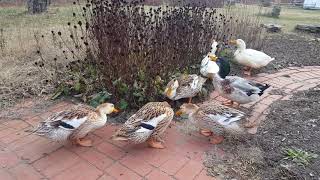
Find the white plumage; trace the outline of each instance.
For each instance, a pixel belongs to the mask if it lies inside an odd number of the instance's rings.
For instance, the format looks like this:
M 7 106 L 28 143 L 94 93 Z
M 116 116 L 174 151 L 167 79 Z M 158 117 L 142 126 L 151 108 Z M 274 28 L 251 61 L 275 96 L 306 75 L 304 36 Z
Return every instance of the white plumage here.
M 252 49 L 246 49 L 246 45 L 244 41 L 241 39 L 237 39 L 236 41 L 237 49 L 235 53 L 234 52 L 234 57 L 235 61 L 242 65 L 253 68 L 259 68 L 263 67 L 267 65 L 272 61 L 275 59 L 273 58 L 263 52 Z
M 205 56 L 201 62 L 200 72 L 203 76 L 208 77 L 208 74 L 211 73 L 213 74 L 218 73 L 219 69 L 218 65 L 216 63 L 212 62 L 209 56 L 211 53 L 211 55 L 215 55 L 216 51 L 217 51 L 217 47 L 218 43 L 214 40 L 211 46 L 211 51 Z

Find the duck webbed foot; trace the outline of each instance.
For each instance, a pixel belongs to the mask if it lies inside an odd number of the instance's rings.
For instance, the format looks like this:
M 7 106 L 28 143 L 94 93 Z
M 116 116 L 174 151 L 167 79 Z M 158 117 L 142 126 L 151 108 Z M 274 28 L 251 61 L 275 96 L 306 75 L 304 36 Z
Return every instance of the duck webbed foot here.
M 232 107 L 237 109 L 240 108 L 240 103 L 235 102 L 234 101 L 232 106 L 234 106 Z
M 150 138 L 147 142 L 149 146 L 149 147 L 159 149 L 164 149 L 165 147 L 160 141 L 156 141 L 154 138 Z
M 92 140 L 88 139 L 85 139 L 79 138 L 75 140 L 75 143 L 78 145 L 85 147 L 91 147 L 93 143 L 92 144 Z
M 219 135 L 212 134 L 212 138 L 210 139 L 210 143 L 213 144 L 219 144 L 223 142 L 224 138 L 223 136 Z
M 207 129 L 201 129 L 200 132 L 200 134 L 206 137 L 208 137 L 212 135 L 212 131 L 211 131 Z
M 234 102 L 230 100 L 223 102 L 223 105 L 228 106 L 233 106 Z
M 251 76 L 251 72 L 252 68 L 250 67 L 245 67 L 244 70 L 244 75 Z

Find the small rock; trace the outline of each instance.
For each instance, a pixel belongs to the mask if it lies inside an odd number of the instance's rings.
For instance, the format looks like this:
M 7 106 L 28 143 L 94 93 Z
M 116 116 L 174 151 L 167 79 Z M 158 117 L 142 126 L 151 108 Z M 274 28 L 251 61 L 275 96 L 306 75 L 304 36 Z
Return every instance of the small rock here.
M 277 33 L 275 32 L 280 32 L 282 28 L 282 26 L 277 24 L 262 24 L 261 26 L 267 29 L 268 32 L 272 32 Z

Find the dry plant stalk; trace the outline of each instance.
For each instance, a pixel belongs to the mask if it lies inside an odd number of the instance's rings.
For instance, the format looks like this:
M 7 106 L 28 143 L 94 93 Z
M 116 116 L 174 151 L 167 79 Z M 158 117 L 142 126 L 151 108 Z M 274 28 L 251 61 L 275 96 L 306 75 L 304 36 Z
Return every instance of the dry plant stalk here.
M 52 41 L 58 49 L 62 51 L 62 56 L 56 57 L 55 61 L 63 60 L 69 62 L 66 68 L 43 65 L 44 68 L 51 68 L 52 75 L 65 82 L 55 82 L 58 88 L 62 84 L 71 84 L 77 87 L 83 87 L 82 93 L 87 94 L 104 89 L 113 94 L 113 102 L 128 102 L 131 107 L 138 107 L 149 101 L 161 100 L 163 88 L 173 75 L 180 72 L 199 72 L 195 65 L 200 64 L 201 59 L 210 49 L 212 39 L 225 42 L 234 37 L 245 39 L 251 47 L 259 47 L 263 41 L 261 40 L 262 30 L 258 19 L 245 13 L 239 15 L 238 10 L 209 8 L 202 6 L 191 6 L 187 4 L 179 6 L 145 6 L 142 0 L 129 2 L 114 0 L 105 1 L 99 0 L 93 0 L 82 6 L 79 1 L 74 3 L 81 7 L 79 12 L 74 14 L 76 21 L 68 24 L 69 31 L 67 35 L 52 30 Z M 41 58 L 42 50 L 37 50 Z M 49 63 L 57 66 L 61 63 Z M 81 20 L 75 16 L 80 14 Z M 47 60 L 40 58 L 41 62 Z

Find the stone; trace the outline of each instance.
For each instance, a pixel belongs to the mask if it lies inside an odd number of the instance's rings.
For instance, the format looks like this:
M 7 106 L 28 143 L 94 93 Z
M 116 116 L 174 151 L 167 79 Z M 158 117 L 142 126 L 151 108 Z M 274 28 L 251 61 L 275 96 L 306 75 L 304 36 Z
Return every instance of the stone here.
M 296 25 L 295 29 L 301 31 L 312 33 L 320 33 L 320 24 L 316 25 L 306 24 L 299 24 L 297 25 Z
M 272 32 L 277 33 L 275 32 L 280 32 L 282 28 L 282 26 L 277 24 L 273 24 L 269 23 L 271 24 L 262 24 L 262 28 L 263 27 L 267 29 L 267 32 Z

